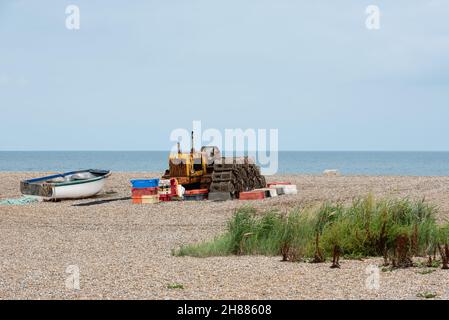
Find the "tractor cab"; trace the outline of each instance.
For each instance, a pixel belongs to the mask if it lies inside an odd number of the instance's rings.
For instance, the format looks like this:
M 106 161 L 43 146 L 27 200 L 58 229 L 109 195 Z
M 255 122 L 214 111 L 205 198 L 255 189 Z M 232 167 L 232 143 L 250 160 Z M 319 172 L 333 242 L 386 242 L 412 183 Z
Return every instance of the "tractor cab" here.
M 201 153 L 205 155 L 207 163 L 208 166 L 213 164 L 215 160 L 221 158 L 221 153 L 218 147 L 216 146 L 203 146 L 201 149 Z

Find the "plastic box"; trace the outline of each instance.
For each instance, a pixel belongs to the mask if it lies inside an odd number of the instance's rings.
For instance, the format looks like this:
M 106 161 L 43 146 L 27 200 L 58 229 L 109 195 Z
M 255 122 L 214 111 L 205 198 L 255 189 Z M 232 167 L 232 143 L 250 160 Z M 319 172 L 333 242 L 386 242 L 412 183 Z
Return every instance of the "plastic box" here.
M 185 194 L 184 196 L 184 200 L 191 201 L 197 201 L 206 200 L 208 198 L 208 194 L 204 193 L 202 194 L 193 194 L 189 195 Z
M 193 195 L 204 194 L 208 194 L 208 189 L 195 189 L 191 190 L 187 190 L 185 191 L 185 195 Z
M 133 188 L 153 188 L 158 187 L 159 183 L 159 179 L 140 179 L 138 180 L 132 180 L 130 181 L 132 185 Z
M 268 183 L 267 186 L 268 188 L 272 187 L 276 185 L 291 185 L 291 183 L 289 182 L 270 182 L 272 183 Z
M 264 199 L 265 197 L 265 191 L 250 191 L 246 192 L 240 192 L 239 197 L 240 200 L 257 200 Z
M 159 196 L 157 195 L 154 195 L 150 196 L 132 197 L 132 203 L 135 204 L 151 204 L 158 203 L 159 201 Z
M 154 188 L 132 188 L 132 197 L 146 196 L 149 195 L 157 195 L 158 193 L 158 188 L 156 187 L 152 187 Z

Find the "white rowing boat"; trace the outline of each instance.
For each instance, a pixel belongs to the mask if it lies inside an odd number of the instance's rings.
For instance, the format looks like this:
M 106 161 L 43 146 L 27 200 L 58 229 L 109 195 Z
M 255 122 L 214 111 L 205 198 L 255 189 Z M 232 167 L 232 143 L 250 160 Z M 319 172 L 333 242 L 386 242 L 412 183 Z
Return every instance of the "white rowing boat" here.
M 103 189 L 106 178 L 110 176 L 111 172 L 106 170 L 101 170 L 89 169 L 64 173 L 27 180 L 21 181 L 20 186 L 22 194 L 42 197 L 47 200 L 66 199 L 76 199 L 87 198 L 96 195 Z

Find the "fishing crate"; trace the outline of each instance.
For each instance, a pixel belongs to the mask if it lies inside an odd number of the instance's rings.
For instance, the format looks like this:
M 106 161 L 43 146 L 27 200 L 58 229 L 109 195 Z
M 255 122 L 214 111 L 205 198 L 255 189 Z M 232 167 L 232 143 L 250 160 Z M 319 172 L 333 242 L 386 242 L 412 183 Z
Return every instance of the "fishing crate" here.
M 184 200 L 191 201 L 196 201 L 207 200 L 208 198 L 208 194 L 195 194 L 191 195 L 184 195 Z
M 265 192 L 265 196 L 266 198 L 271 197 L 277 197 L 278 195 L 277 191 L 278 189 L 273 187 L 269 188 L 268 187 L 266 188 L 261 188 L 253 190 L 254 191 L 261 191 Z
M 132 197 L 148 196 L 153 195 L 157 195 L 158 193 L 158 189 L 157 187 L 153 187 L 151 188 L 132 188 Z
M 132 180 L 130 181 L 132 185 L 133 188 L 154 188 L 159 186 L 159 179 L 135 179 L 137 180 Z
M 208 189 L 195 189 L 191 190 L 187 190 L 185 191 L 185 195 L 193 195 L 204 194 L 208 194 Z
M 271 185 L 271 188 L 275 188 L 277 192 L 278 195 L 290 195 L 297 194 L 297 186 L 292 184 L 287 184 L 283 185 L 280 184 L 276 185 Z
M 277 185 L 291 185 L 291 182 L 270 182 L 272 183 L 268 183 L 267 186 L 268 188 L 273 187 Z
M 206 200 L 208 197 L 208 189 L 195 189 L 193 190 L 186 190 L 184 194 L 184 199 L 190 201 L 195 201 Z
M 172 201 L 172 196 L 168 194 L 160 194 L 159 196 L 159 200 L 162 202 Z
M 174 178 L 170 178 L 172 179 L 164 179 L 159 181 L 159 194 L 162 195 L 171 195 L 173 196 L 177 195 L 177 186 L 178 184 L 176 179 Z
M 240 200 L 260 200 L 265 198 L 265 191 L 249 191 L 247 192 L 240 192 L 239 197 Z
M 157 195 L 148 195 L 150 196 L 146 196 L 134 197 L 132 199 L 132 203 L 135 204 L 151 204 L 158 203 L 159 201 L 159 196 Z

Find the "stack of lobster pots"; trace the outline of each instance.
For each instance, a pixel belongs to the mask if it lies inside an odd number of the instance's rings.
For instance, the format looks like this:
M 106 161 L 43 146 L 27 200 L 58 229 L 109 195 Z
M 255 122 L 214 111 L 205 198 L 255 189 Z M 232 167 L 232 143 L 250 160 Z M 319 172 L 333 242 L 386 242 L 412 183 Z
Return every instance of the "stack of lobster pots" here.
M 131 180 L 132 188 L 131 193 L 132 191 L 132 203 L 137 204 L 153 204 L 159 202 L 159 179 L 147 179 L 143 180 Z

